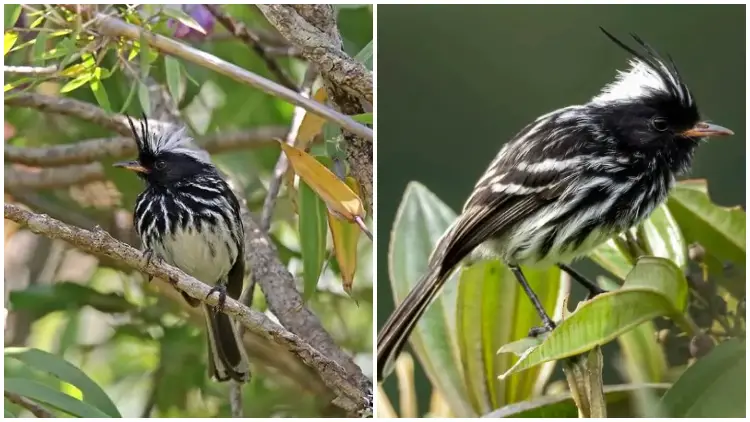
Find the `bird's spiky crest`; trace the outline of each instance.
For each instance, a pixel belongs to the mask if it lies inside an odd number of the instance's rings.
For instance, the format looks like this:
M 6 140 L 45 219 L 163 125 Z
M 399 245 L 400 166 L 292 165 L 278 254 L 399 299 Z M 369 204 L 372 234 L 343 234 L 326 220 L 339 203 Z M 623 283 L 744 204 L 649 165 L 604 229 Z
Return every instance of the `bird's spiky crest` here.
M 147 118 L 144 113 L 140 122 L 140 133 L 136 128 L 134 121 L 130 116 L 126 116 L 138 148 L 139 155 L 145 155 L 155 157 L 163 153 L 168 152 L 178 154 L 186 154 L 202 162 L 211 163 L 208 154 L 196 149 L 193 144 L 193 140 L 187 133 L 186 129 L 182 127 L 160 123 L 150 126 Z
M 664 93 L 671 96 L 687 107 L 693 106 L 693 99 L 689 90 L 683 81 L 671 57 L 664 58 L 638 36 L 634 34 L 630 35 L 644 51 L 640 53 L 616 38 L 604 29 L 600 28 L 607 37 L 634 57 L 630 62 L 630 69 L 626 71 L 619 71 L 616 80 L 605 87 L 600 94 L 593 98 L 594 102 L 609 102 L 626 101 L 640 98 L 657 93 Z

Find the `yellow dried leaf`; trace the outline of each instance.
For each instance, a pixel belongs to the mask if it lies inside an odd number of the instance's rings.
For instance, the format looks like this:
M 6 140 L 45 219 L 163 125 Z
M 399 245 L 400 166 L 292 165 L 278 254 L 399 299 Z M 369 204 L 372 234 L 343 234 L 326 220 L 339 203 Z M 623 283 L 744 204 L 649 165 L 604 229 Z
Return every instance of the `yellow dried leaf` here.
M 323 201 L 335 216 L 355 223 L 358 216 L 360 221 L 364 221 L 365 213 L 361 199 L 350 188 L 325 166 L 319 162 L 312 156 L 302 150 L 289 145 L 282 141 L 278 141 L 282 148 L 295 172 Z
M 296 143 L 295 142 L 296 147 L 305 150 L 307 146 L 322 130 L 325 120 L 325 119 L 313 113 L 307 112 L 304 117 L 298 131 Z M 327 99 L 327 93 L 323 86 L 316 91 L 313 97 L 314 100 L 322 104 L 324 104 Z
M 336 218 L 329 210 L 328 215 L 328 221 L 333 242 L 334 253 L 340 269 L 344 289 L 350 296 L 357 265 L 357 247 L 360 234 L 360 229 L 356 224 Z M 348 176 L 346 179 L 346 183 L 356 194 L 360 193 L 359 185 L 354 177 Z

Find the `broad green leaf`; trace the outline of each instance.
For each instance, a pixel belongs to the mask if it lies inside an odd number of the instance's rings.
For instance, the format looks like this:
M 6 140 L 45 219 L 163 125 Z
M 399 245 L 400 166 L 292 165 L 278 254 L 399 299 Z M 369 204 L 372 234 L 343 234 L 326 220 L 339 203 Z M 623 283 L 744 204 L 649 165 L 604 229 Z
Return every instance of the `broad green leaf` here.
M 373 122 L 373 113 L 362 113 L 364 114 L 360 114 L 351 116 L 353 120 L 357 121 L 358 122 L 368 124 L 372 124 Z
M 370 70 L 372 70 L 373 64 L 373 43 L 371 40 L 366 46 L 362 48 L 359 53 L 355 56 L 355 60 L 359 61 L 364 64 Z
M 112 416 L 105 413 L 88 403 L 80 401 L 73 397 L 36 381 L 20 378 L 6 378 L 4 381 L 4 389 L 8 391 L 41 403 L 43 403 L 76 417 L 95 418 L 108 418 Z
M 182 93 L 181 84 L 182 86 L 181 63 L 175 58 L 168 55 L 164 57 L 166 78 L 168 88 L 175 102 L 179 104 Z
M 508 405 L 483 417 L 490 418 L 578 418 L 578 410 L 570 394 L 563 394 L 559 395 L 546 395 L 522 402 Z M 632 413 L 632 400 L 633 394 L 645 390 L 653 394 L 661 394 L 671 386 L 667 384 L 624 384 L 622 385 L 612 385 L 604 387 L 605 398 L 607 405 L 607 414 L 611 417 L 632 417 L 639 416 Z
M 4 4 L 4 30 L 8 31 L 8 29 L 13 27 L 17 21 L 21 13 L 22 9 L 21 4 Z M 7 54 L 7 48 L 6 51 Z
M 120 110 L 119 109 L 119 113 L 123 113 L 127 110 L 136 94 L 137 89 L 139 88 L 140 84 L 138 81 L 133 81 L 131 84 L 129 92 Z
M 311 297 L 315 291 L 327 253 L 326 248 L 327 226 L 327 211 L 324 203 L 306 183 L 300 180 L 299 191 L 299 228 L 303 266 L 304 292 L 303 296 L 306 301 Z
M 6 54 L 12 49 L 16 42 L 18 38 L 18 34 L 14 32 L 5 32 L 4 39 L 4 55 L 8 55 Z
M 653 321 L 647 321 L 628 332 L 624 333 L 617 338 L 622 354 L 624 375 L 630 383 L 656 383 L 664 381 L 668 367 L 665 352 L 655 337 L 656 329 Z M 636 399 L 648 410 L 653 408 L 653 397 L 649 397 L 648 392 L 639 393 L 642 397 Z M 605 290 L 616 290 L 619 286 L 614 281 L 601 277 L 598 284 Z
M 199 23 L 188 14 L 181 9 L 171 8 L 163 8 L 162 13 L 167 16 L 177 20 L 183 24 L 205 35 L 206 32 Z
M 486 413 L 509 403 L 525 400 L 532 396 L 535 385 L 544 384 L 539 379 L 541 371 L 545 377 L 549 376 L 549 371 L 542 371 L 541 367 L 514 376 L 504 381 L 498 381 L 496 377 L 510 368 L 518 358 L 509 354 L 496 354 L 499 348 L 517 339 L 526 337 L 531 328 L 540 324 L 540 318 L 509 269 L 498 261 L 487 261 L 472 265 L 461 273 L 457 306 L 458 339 L 465 379 L 474 407 L 478 414 Z M 523 269 L 527 280 L 549 313 L 553 313 L 559 305 L 560 271 L 556 267 L 545 270 Z
M 94 289 L 77 283 L 69 282 L 60 282 L 53 284 L 42 284 L 30 286 L 23 290 L 15 290 L 10 293 L 10 299 L 11 309 L 15 311 L 23 310 L 38 318 L 52 312 L 73 309 L 79 309 L 85 306 L 89 306 L 103 313 L 121 313 L 130 311 L 136 307 L 119 294 L 113 293 L 101 293 Z
M 661 205 L 642 223 L 638 230 L 638 235 L 645 246 L 648 255 L 661 257 L 669 259 L 682 269 L 686 269 L 688 264 L 687 247 L 684 238 L 676 221 L 666 205 Z
M 718 345 L 707 355 L 700 359 L 686 370 L 662 398 L 662 407 L 670 417 L 679 418 L 745 418 L 747 394 L 746 389 L 746 339 L 734 338 Z
M 688 244 L 696 242 L 702 245 L 706 250 L 709 269 L 719 282 L 736 297 L 742 297 L 745 293 L 745 288 L 744 268 L 746 256 L 746 214 L 740 207 L 729 208 L 718 206 L 711 202 L 705 180 L 689 180 L 677 184 L 673 190 L 668 200 L 668 207 L 678 224 Z M 737 272 L 744 277 L 729 278 L 724 275 L 723 266 L 728 261 L 740 268 Z
M 503 377 L 535 366 L 542 363 L 573 356 L 605 344 L 637 326 L 658 316 L 669 316 L 686 331 L 692 332 L 693 326 L 683 313 L 687 304 L 688 286 L 682 271 L 673 263 L 666 259 L 654 257 L 642 257 L 628 275 L 622 289 L 601 294 L 592 300 L 584 303 L 572 314 L 554 329 L 541 345 L 527 351 L 514 367 L 505 373 Z
M 16 415 L 15 415 L 8 410 L 7 407 L 4 410 L 4 416 L 7 418 L 15 418 L 18 416 Z
M 37 370 L 46 372 L 67 383 L 71 384 L 80 390 L 83 402 L 90 406 L 105 417 L 122 417 L 112 401 L 100 387 L 78 368 L 56 355 L 38 349 L 24 348 L 5 348 L 5 357 L 15 359 L 24 363 Z M 6 391 L 11 383 L 6 378 L 5 383 Z M 46 402 L 51 405 L 60 408 L 52 403 Z M 17 392 L 22 395 L 27 396 L 26 394 Z M 82 417 L 83 414 L 76 414 Z
M 429 257 L 438 240 L 456 217 L 455 213 L 430 191 L 418 182 L 410 182 L 406 189 L 395 218 L 389 250 L 389 273 L 395 303 L 398 305 L 419 282 L 427 268 Z M 458 277 L 455 273 L 447 280 L 443 289 L 435 301 L 426 311 L 416 326 L 410 338 L 410 344 L 435 388 L 439 389 L 456 416 L 475 416 L 468 398 L 464 385 L 460 362 L 460 354 L 456 336 L 456 306 Z

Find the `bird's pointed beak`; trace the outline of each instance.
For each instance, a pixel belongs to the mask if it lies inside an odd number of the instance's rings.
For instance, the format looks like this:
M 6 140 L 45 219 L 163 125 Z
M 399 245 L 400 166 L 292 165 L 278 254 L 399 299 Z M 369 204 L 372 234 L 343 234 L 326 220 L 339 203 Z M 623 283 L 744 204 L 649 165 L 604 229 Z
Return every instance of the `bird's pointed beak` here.
M 140 173 L 148 173 L 148 170 L 144 167 L 137 161 L 126 161 L 124 162 L 120 162 L 113 164 L 114 167 L 118 167 L 123 168 Z
M 715 124 L 711 124 L 704 122 L 699 122 L 693 127 L 682 133 L 683 136 L 695 138 L 707 137 L 720 136 L 725 136 L 734 135 L 733 131 L 729 129 Z

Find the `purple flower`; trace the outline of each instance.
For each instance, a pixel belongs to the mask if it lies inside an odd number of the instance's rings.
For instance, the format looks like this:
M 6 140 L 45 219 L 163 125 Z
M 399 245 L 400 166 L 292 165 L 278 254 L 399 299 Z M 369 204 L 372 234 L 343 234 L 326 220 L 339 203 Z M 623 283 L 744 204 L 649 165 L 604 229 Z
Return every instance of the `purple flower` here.
M 195 40 L 200 40 L 213 32 L 215 21 L 214 17 L 203 5 L 193 4 L 181 6 L 182 10 L 190 16 L 205 30 L 206 34 L 204 34 L 177 20 L 171 18 L 168 22 L 168 26 L 174 29 L 174 34 L 172 35 L 176 38 Z

